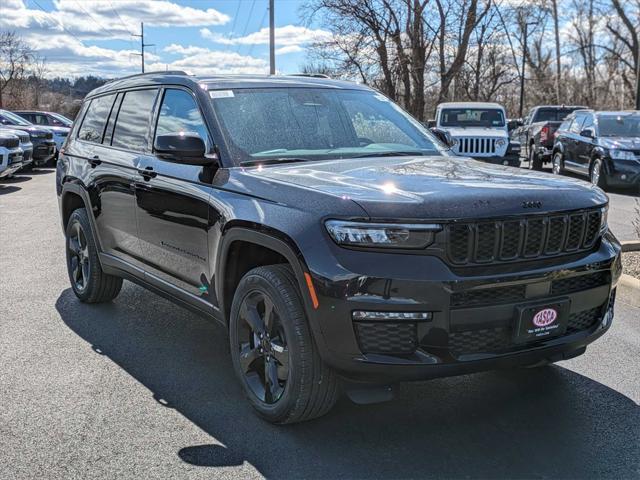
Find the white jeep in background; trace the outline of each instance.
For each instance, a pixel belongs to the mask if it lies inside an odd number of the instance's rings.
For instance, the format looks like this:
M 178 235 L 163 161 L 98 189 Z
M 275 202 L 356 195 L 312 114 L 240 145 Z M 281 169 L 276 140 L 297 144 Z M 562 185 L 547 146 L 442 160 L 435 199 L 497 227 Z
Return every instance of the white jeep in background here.
M 505 109 L 497 103 L 467 102 L 449 102 L 439 104 L 436 110 L 436 115 L 432 131 L 441 138 L 451 137 L 449 143 L 454 154 L 494 163 L 515 166 L 520 166 L 520 145 L 516 142 L 510 142 Z

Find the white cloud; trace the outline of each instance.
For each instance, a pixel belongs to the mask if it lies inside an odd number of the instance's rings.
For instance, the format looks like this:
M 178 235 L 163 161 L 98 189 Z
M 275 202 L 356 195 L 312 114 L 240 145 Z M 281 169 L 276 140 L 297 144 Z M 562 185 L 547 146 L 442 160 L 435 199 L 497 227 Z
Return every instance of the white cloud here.
M 305 27 L 292 25 L 288 25 L 281 27 L 276 27 L 275 32 L 275 40 L 276 46 L 280 49 L 287 47 L 291 47 L 280 53 L 290 53 L 302 50 L 302 46 L 313 42 L 326 40 L 331 38 L 331 33 L 327 31 L 319 29 L 310 29 Z M 242 37 L 235 38 L 222 35 L 207 28 L 203 28 L 199 31 L 202 37 L 215 43 L 227 45 L 267 45 L 269 42 L 269 28 L 263 28 L 258 31 Z M 299 47 L 299 49 L 293 49 L 293 47 Z
M 183 55 L 183 57 L 167 64 L 161 63 L 150 64 L 148 69 L 164 70 L 165 68 L 183 70 L 198 75 L 203 75 L 216 73 L 229 74 L 268 73 L 268 66 L 266 60 L 232 52 L 218 51 L 190 45 L 185 47 L 177 44 L 173 44 L 163 49 L 168 52 Z

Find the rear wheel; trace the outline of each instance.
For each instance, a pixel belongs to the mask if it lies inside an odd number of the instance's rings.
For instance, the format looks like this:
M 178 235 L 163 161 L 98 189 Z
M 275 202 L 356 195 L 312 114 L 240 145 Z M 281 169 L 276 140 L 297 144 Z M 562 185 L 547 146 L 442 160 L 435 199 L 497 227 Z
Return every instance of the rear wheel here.
M 535 145 L 531 144 L 529 148 L 529 169 L 535 170 L 539 170 L 538 171 L 542 170 L 543 164 L 541 157 L 535 152 Z
M 557 175 L 562 175 L 563 173 L 562 156 L 561 152 L 557 152 L 553 155 L 552 168 L 552 172 Z
M 606 188 L 606 181 L 604 169 L 602 159 L 598 158 L 593 160 L 590 170 L 590 179 L 592 184 L 601 188 L 604 189 Z
M 268 421 L 281 424 L 300 422 L 321 416 L 328 412 L 337 400 L 339 392 L 337 375 L 323 363 L 313 341 L 293 272 L 288 265 L 272 265 L 253 269 L 242 278 L 235 293 L 231 310 L 230 327 L 230 337 L 233 365 L 247 397 L 256 411 Z
M 75 294 L 82 302 L 91 303 L 98 303 L 110 301 L 116 297 L 122 288 L 122 278 L 106 274 L 102 271 L 95 242 L 92 233 L 87 213 L 83 207 L 72 212 L 67 225 L 66 234 L 66 252 L 68 273 L 72 288 Z

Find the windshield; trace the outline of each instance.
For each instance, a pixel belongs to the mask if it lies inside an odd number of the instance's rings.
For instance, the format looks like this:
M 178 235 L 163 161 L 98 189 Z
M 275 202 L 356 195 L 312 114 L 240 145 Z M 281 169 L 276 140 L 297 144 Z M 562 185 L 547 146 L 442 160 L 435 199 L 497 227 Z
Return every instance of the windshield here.
M 72 120 L 71 120 L 64 116 L 56 113 L 51 113 L 48 115 L 50 115 L 67 127 L 71 127 L 72 125 Z
M 7 111 L 3 111 L 0 115 L 1 116 L 8 120 L 12 125 L 28 126 L 32 125 L 32 124 L 21 117 L 17 115 Z
M 563 121 L 569 114 L 583 107 L 578 107 L 576 108 L 547 109 L 539 109 L 535 115 L 533 122 L 554 121 Z
M 625 137 L 640 137 L 640 115 L 598 115 L 598 124 L 600 136 Z
M 505 127 L 505 122 L 503 112 L 499 109 L 463 108 L 446 108 L 441 111 L 440 125 L 448 127 Z
M 261 160 L 292 160 L 299 161 L 350 158 L 371 156 L 402 155 L 439 155 L 446 150 L 423 126 L 382 95 L 369 91 L 316 88 L 254 88 L 250 89 L 216 90 L 210 91 L 211 100 L 236 164 L 257 162 Z

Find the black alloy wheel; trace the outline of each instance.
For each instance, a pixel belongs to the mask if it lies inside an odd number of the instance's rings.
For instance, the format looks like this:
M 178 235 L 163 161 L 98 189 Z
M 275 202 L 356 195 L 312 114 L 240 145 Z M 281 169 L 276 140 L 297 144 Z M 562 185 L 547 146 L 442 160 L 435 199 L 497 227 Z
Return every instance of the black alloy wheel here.
M 87 239 L 82 226 L 79 221 L 75 221 L 71 226 L 67 244 L 70 278 L 78 292 L 83 292 L 87 287 L 90 276 L 90 263 Z
M 275 404 L 283 394 L 287 384 L 289 373 L 289 351 L 284 330 L 278 313 L 273 302 L 266 293 L 259 291 L 253 291 L 244 297 L 240 306 L 239 317 L 240 321 L 236 323 L 240 366 L 250 389 L 259 400 L 267 404 Z

